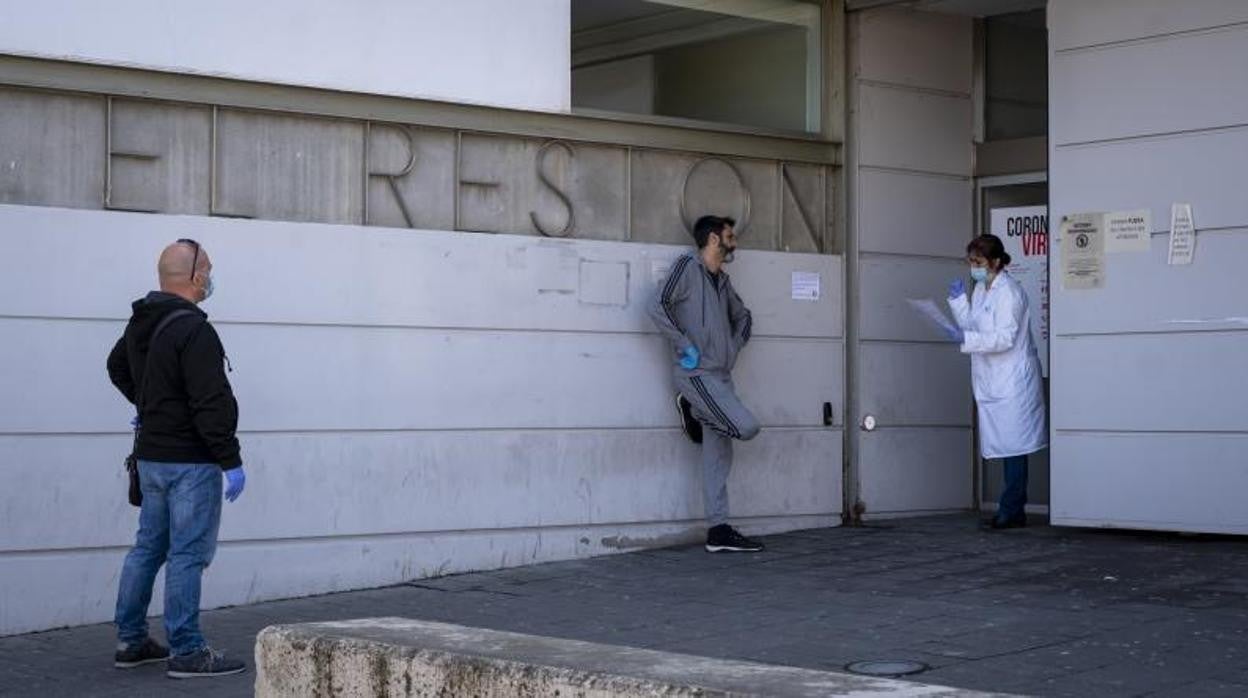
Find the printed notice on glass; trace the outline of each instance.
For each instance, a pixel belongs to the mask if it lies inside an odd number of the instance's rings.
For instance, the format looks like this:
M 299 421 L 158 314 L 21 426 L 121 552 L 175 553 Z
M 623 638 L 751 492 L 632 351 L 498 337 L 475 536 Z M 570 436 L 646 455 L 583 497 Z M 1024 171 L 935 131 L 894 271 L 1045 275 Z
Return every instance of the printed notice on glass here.
M 1168 261 L 1168 265 L 1190 265 L 1194 257 L 1195 239 L 1195 231 L 1190 204 L 1174 203 L 1172 209 Z
M 1106 214 L 1104 224 L 1107 236 L 1105 241 L 1107 253 L 1149 252 L 1151 240 L 1151 212 L 1148 208 L 1139 210 L 1110 212 Z
M 820 297 L 820 274 L 817 272 L 807 272 L 793 271 L 791 277 L 791 295 L 793 300 L 801 300 L 818 301 Z
M 1105 217 L 1103 213 L 1081 213 L 1064 216 L 1061 225 L 1061 246 L 1062 280 L 1063 288 L 1070 290 L 1097 289 L 1104 285 L 1105 254 L 1104 233 L 1102 225 Z

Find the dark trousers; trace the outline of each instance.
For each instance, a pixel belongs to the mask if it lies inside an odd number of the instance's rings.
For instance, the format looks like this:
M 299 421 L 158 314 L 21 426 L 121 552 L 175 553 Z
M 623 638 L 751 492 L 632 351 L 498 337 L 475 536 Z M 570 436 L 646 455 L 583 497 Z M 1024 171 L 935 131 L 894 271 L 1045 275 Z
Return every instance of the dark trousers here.
M 1002 522 L 1025 521 L 1025 506 L 1027 502 L 1028 460 L 1026 455 L 1009 457 L 1003 459 L 1004 475 L 1004 488 L 1001 494 L 996 515 L 997 520 Z

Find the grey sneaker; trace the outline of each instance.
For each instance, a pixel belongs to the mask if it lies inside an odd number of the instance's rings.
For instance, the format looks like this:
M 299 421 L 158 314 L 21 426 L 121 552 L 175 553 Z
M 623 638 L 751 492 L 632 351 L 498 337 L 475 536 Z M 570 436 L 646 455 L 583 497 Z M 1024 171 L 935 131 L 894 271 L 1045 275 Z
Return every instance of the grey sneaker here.
M 174 679 L 180 679 L 221 676 L 242 673 L 246 668 L 245 662 L 239 660 L 226 658 L 222 652 L 205 647 L 188 655 L 172 656 L 168 659 L 167 677 Z
M 136 645 L 119 645 L 114 658 L 114 667 L 121 669 L 134 668 L 145 664 L 165 661 L 169 656 L 169 649 L 148 637 L 143 642 Z

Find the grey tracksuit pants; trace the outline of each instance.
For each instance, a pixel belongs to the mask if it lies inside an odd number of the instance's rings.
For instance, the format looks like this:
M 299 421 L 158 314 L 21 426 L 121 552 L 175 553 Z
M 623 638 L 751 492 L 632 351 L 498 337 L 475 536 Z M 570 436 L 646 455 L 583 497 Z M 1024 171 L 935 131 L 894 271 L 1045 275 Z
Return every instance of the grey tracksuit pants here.
M 750 440 L 758 434 L 760 426 L 756 418 L 743 404 L 737 396 L 730 375 L 713 373 L 692 376 L 676 375 L 676 389 L 691 403 L 694 416 L 703 424 L 702 463 L 705 513 L 708 524 L 712 526 L 727 523 L 729 515 L 727 484 L 732 465 L 732 439 Z

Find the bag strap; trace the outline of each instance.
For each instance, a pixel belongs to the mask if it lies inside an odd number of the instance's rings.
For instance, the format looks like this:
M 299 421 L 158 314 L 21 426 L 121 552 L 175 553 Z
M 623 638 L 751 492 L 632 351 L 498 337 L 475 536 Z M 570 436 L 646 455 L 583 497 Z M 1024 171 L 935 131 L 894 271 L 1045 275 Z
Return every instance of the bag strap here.
M 152 356 L 157 338 L 173 321 L 179 318 L 198 314 L 194 311 L 185 308 L 175 310 L 167 314 L 156 326 L 148 342 L 148 351 L 146 355 L 143 379 L 136 387 L 136 407 L 141 420 L 144 404 L 144 390 L 151 368 Z M 138 430 L 136 427 L 136 437 Z

